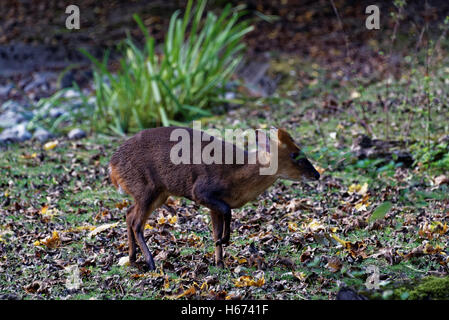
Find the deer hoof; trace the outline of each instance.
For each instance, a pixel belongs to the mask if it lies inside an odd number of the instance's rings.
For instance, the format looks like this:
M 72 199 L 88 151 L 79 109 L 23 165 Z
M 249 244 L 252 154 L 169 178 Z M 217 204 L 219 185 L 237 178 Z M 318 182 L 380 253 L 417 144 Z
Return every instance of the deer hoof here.
M 157 269 L 156 268 L 154 264 L 155 263 L 147 262 L 145 265 L 145 269 L 149 271 L 153 271 Z
M 228 234 L 224 236 L 221 240 L 221 244 L 225 245 L 229 244 L 230 238 L 230 234 L 229 236 Z

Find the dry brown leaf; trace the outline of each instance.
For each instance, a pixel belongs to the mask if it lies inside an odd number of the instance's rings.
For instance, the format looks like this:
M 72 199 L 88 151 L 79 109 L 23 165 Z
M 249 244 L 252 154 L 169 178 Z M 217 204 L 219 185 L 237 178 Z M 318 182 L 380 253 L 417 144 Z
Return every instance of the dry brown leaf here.
M 342 263 L 340 259 L 337 257 L 333 257 L 329 259 L 327 265 L 326 265 L 329 270 L 334 273 L 339 271 L 342 267 Z

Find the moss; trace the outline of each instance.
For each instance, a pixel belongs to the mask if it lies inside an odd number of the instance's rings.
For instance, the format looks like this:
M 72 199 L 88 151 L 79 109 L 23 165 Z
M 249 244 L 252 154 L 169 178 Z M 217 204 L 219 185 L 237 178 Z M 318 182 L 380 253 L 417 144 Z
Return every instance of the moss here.
M 419 281 L 400 288 L 394 289 L 394 299 L 403 299 L 405 298 L 411 300 L 434 299 L 445 299 L 449 298 L 449 277 L 444 277 L 440 278 L 436 277 L 428 277 Z
M 449 299 L 449 276 L 443 277 L 437 277 L 431 276 L 425 278 L 391 283 L 387 285 L 380 290 L 361 290 L 360 293 L 367 298 L 371 300 L 385 299 L 390 300 L 429 300 Z

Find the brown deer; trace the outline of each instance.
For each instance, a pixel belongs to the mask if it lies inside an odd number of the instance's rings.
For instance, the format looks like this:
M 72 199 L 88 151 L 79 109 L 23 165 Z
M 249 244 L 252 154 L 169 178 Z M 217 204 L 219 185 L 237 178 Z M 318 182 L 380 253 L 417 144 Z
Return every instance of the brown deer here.
M 215 247 L 215 262 L 217 266 L 224 267 L 222 245 L 229 243 L 230 235 L 231 209 L 240 207 L 256 198 L 279 178 L 298 181 L 303 177 L 319 180 L 320 175 L 304 155 L 289 134 L 284 129 L 276 129 L 274 142 L 277 148 L 277 171 L 271 175 L 260 175 L 260 169 L 266 165 L 259 160 L 252 164 L 248 160 L 253 153 L 200 131 L 201 143 L 201 151 L 209 142 L 208 138 L 223 145 L 225 152 L 232 150 L 234 160 L 231 164 L 227 162 L 206 164 L 184 163 L 174 164 L 171 160 L 172 148 L 179 142 L 169 139 L 174 129 L 184 129 L 192 139 L 195 131 L 189 128 L 173 127 L 161 127 L 142 131 L 123 143 L 113 155 L 109 165 L 109 176 L 115 186 L 133 197 L 135 202 L 128 210 L 126 216 L 130 263 L 136 265 L 136 243 L 140 248 L 150 271 L 155 269 L 153 258 L 144 240 L 144 226 L 149 216 L 154 210 L 163 205 L 169 196 L 184 197 L 210 209 Z M 270 141 L 264 133 L 258 131 L 257 147 L 267 150 L 266 155 L 269 161 L 274 161 L 274 152 L 270 152 Z M 235 162 L 237 152 L 244 152 L 245 162 L 239 164 Z M 191 161 L 195 154 L 189 154 Z

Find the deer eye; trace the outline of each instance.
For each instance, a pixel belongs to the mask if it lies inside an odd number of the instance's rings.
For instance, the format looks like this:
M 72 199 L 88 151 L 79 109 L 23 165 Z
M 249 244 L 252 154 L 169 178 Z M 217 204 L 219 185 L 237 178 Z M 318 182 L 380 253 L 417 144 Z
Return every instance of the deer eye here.
M 307 158 L 305 154 L 300 150 L 299 151 L 291 153 L 290 156 L 291 158 L 296 164 L 301 165 L 305 162 L 303 161 L 307 161 Z
M 300 160 L 303 156 L 300 152 L 293 152 L 295 153 L 291 153 L 290 156 L 292 160 L 296 162 Z

